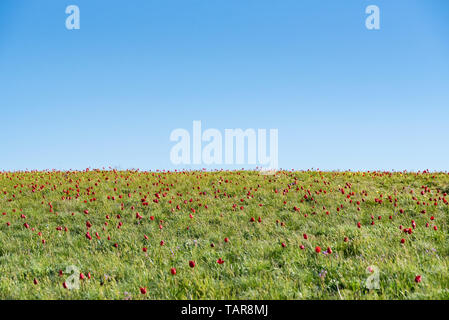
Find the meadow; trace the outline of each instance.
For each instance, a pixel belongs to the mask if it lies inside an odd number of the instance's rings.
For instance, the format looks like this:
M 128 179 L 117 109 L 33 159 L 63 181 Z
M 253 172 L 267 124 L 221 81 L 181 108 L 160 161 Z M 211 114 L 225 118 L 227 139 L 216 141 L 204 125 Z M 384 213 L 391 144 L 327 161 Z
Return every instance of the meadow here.
M 214 171 L 154 172 L 104 170 L 0 172 L 0 299 L 449 299 L 449 240 L 448 235 L 449 213 L 449 174 L 445 172 L 360 172 L 280 171 L 273 175 L 263 175 L 255 171 Z

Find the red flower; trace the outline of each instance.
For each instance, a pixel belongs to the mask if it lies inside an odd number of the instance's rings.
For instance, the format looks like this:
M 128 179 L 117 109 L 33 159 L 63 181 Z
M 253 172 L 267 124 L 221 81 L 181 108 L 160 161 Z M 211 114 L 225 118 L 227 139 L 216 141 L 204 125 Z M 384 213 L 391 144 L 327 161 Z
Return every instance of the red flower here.
M 422 278 L 421 275 L 417 275 L 415 278 L 415 282 L 417 283 L 421 282 Z
M 218 264 L 223 264 L 224 262 L 225 261 L 221 259 L 223 258 L 219 258 L 217 261 Z
M 146 294 L 147 292 L 147 288 L 145 287 L 140 287 L 140 290 L 141 294 Z
M 191 260 L 189 262 L 189 266 L 192 268 L 196 267 L 195 266 L 195 261 Z
M 176 275 L 176 269 L 175 268 L 171 268 L 170 272 L 171 272 L 172 275 Z
M 321 248 L 318 246 L 316 246 L 315 251 L 316 253 L 320 253 L 321 252 Z

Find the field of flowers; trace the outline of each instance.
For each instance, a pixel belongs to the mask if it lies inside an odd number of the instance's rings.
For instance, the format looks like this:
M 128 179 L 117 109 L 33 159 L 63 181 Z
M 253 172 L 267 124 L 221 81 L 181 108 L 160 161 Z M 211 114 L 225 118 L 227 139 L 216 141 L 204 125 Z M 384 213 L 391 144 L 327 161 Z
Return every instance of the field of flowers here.
M 99 170 L 67 171 L 0 172 L 0 299 L 429 299 L 449 299 L 449 196 L 449 173 L 279 171 L 274 175 L 262 175 L 255 171 L 177 172 L 154 172 Z

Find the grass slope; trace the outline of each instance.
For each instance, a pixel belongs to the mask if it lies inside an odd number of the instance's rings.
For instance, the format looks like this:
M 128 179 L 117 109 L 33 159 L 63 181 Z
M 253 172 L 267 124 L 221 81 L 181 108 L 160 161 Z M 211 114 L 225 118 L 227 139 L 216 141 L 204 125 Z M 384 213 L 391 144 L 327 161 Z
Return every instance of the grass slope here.
M 177 172 L 104 171 L 95 170 L 67 172 L 1 172 L 0 180 L 0 299 L 430 299 L 449 299 L 449 243 L 448 234 L 449 212 L 449 175 L 445 173 L 429 173 L 281 171 L 274 176 L 262 175 L 252 171 L 216 172 Z M 80 274 L 70 270 L 71 265 L 86 277 L 79 281 L 79 289 L 65 289 L 63 283 L 73 284 Z M 366 289 L 367 277 L 378 277 L 379 289 Z M 140 292 L 141 286 L 147 288 L 145 295 Z M 189 267 L 189 261 L 195 261 L 195 268 Z M 416 275 L 421 275 L 421 282 L 415 282 Z M 176 275 L 171 275 L 171 268 L 176 268 Z M 314 251 L 317 246 L 321 247 L 321 253 Z M 223 264 L 216 263 L 219 258 L 224 260 Z M 87 230 L 93 239 L 86 237 Z M 329 246 L 333 253 L 326 253 Z

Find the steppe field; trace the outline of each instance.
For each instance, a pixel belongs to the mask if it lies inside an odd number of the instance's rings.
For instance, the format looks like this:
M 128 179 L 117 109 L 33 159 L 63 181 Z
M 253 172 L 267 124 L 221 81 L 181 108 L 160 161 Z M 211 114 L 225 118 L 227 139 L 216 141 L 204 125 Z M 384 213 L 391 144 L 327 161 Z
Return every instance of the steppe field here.
M 445 172 L 359 172 L 279 171 L 272 175 L 265 175 L 255 171 L 215 171 L 155 172 L 101 170 L 0 172 L 0 299 L 361 299 L 449 299 L 449 174 Z

